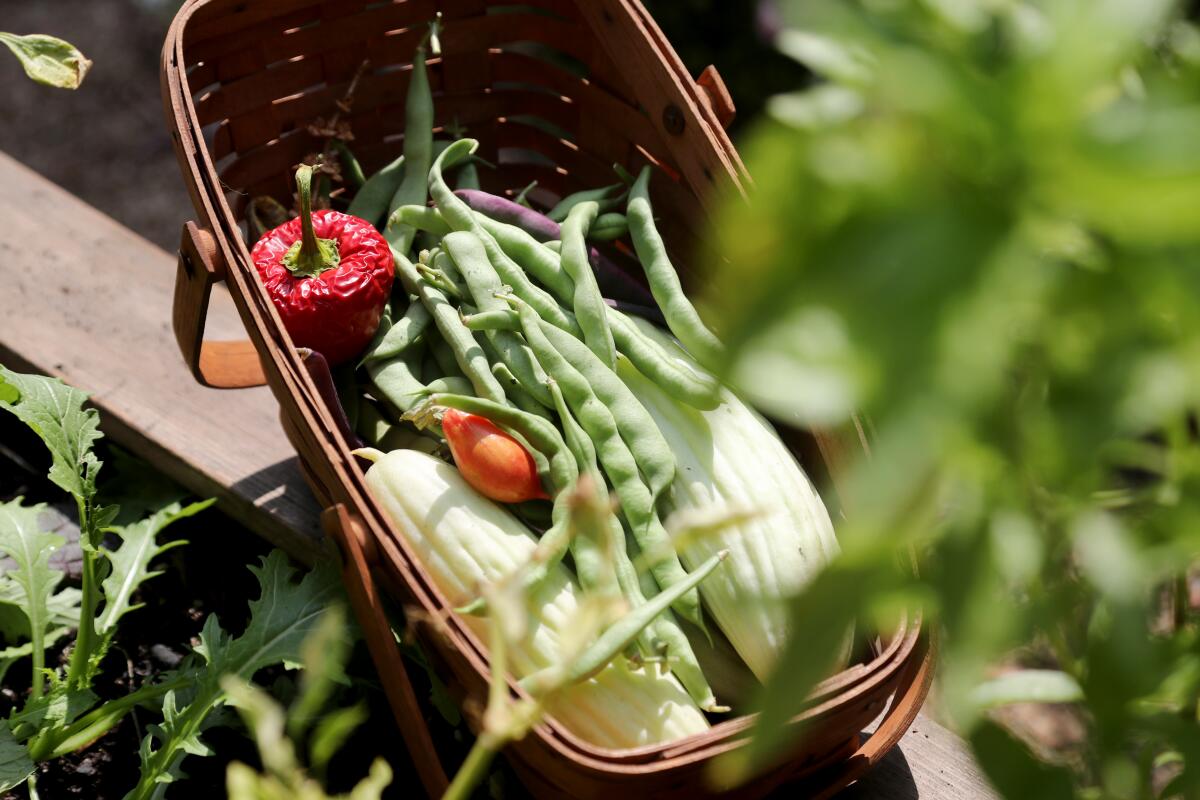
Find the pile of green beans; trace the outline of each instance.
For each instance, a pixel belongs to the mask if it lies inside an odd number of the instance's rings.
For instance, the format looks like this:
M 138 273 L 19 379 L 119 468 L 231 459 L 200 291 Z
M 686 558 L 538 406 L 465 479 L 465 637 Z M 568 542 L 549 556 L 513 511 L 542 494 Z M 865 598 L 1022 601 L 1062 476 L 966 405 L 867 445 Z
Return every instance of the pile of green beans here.
M 649 286 L 631 308 L 648 307 L 650 295 L 673 333 L 701 364 L 719 364 L 723 349 L 684 294 L 657 229 L 649 196 L 649 167 L 634 178 L 622 170 L 615 184 L 562 197 L 545 216 L 532 208 L 543 197 L 534 183 L 519 194 L 520 204 L 481 191 L 477 140 L 436 140 L 424 41 L 417 49 L 405 110 L 404 153 L 372 175 L 364 175 L 345 141 L 335 148 L 357 190 L 346 209 L 375 223 L 393 248 L 397 281 L 377 334 L 360 358 L 336 376 L 343 403 L 354 411 L 358 436 L 374 447 L 440 448 L 439 409 L 454 409 L 486 418 L 521 442 L 533 457 L 550 503 L 530 583 L 538 584 L 551 568 L 568 557 L 584 591 L 622 600 L 631 611 L 654 617 L 627 645 L 630 657 L 667 664 L 703 709 L 720 710 L 680 621 L 705 627 L 696 580 L 683 568 L 661 519 L 660 506 L 676 477 L 676 459 L 653 418 L 617 372 L 622 359 L 686 406 L 708 411 L 719 404 L 720 384 L 710 374 L 685 367 L 608 300 L 595 244 L 624 239 L 642 264 Z M 596 515 L 576 514 L 583 497 Z

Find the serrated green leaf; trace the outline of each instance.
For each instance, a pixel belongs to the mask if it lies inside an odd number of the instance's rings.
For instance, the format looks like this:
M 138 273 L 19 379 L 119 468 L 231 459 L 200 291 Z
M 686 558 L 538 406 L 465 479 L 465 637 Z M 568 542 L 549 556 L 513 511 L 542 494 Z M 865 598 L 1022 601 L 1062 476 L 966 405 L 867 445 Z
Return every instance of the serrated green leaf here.
M 150 560 L 176 544 L 162 546 L 157 543 L 157 535 L 167 526 L 178 520 L 192 516 L 211 506 L 214 501 L 208 500 L 181 507 L 179 503 L 173 503 L 139 522 L 109 530 L 121 539 L 121 543 L 116 549 L 106 553 L 111 567 L 110 574 L 101 584 L 106 604 L 97 621 L 96 629 L 102 636 L 111 635 L 121 617 L 138 606 L 132 605 L 132 596 L 141 583 L 161 573 L 149 571 Z
M 52 682 L 52 686 L 43 697 L 30 699 L 21 710 L 12 714 L 9 719 L 9 726 L 18 740 L 24 740 L 47 729 L 65 727 L 94 706 L 99 699 L 97 695 L 89 689 L 72 689 L 64 682 Z
M 8 726 L 0 724 L 0 792 L 8 791 L 24 783 L 34 773 L 34 765 L 25 747 L 16 741 Z
M 7 599 L 22 610 L 28 622 L 31 641 L 30 653 L 33 658 L 33 692 L 35 697 L 41 694 L 44 678 L 42 671 L 44 662 L 45 634 L 52 624 L 50 601 L 63 575 L 49 565 L 50 556 L 65 540 L 60 536 L 42 531 L 39 520 L 45 505 L 28 506 L 22 505 L 23 498 L 19 497 L 12 501 L 0 504 L 0 551 L 15 561 L 16 568 L 6 573 L 5 590 L 13 593 Z
M 102 436 L 98 429 L 99 417 L 97 410 L 84 408 L 88 394 L 54 379 L 43 376 L 15 373 L 0 365 L 0 386 L 10 387 L 5 391 L 0 391 L 0 407 L 11 412 L 38 434 L 52 454 L 52 464 L 48 476 L 52 482 L 75 497 L 81 504 L 90 504 L 95 495 L 96 478 L 101 465 L 93 451 L 95 444 Z M 17 399 L 12 399 L 13 389 Z
M 17 56 L 28 77 L 38 83 L 58 88 L 77 90 L 93 63 L 69 42 L 44 34 L 33 34 L 22 36 L 0 31 L 0 40 Z
M 184 707 L 176 707 L 176 694 L 170 693 L 164 699 L 164 718 L 162 724 L 151 728 L 141 747 L 141 776 L 136 787 L 126 796 L 126 800 L 151 800 L 162 797 L 162 790 L 178 773 L 180 763 L 186 754 L 206 754 L 199 736 L 212 711 L 225 702 L 226 694 L 221 685 L 222 676 L 234 676 L 248 682 L 258 670 L 269 665 L 300 662 L 302 642 L 315 629 L 327 607 L 341 596 L 340 582 L 333 566 L 324 562 L 295 582 L 296 571 L 282 551 L 273 550 L 258 567 L 249 567 L 260 583 L 260 597 L 249 604 L 251 617 L 246 629 L 239 637 L 232 637 L 222 629 L 214 615 L 206 620 L 196 651 L 205 661 L 202 669 L 198 663 L 191 667 L 196 676 L 193 698 Z

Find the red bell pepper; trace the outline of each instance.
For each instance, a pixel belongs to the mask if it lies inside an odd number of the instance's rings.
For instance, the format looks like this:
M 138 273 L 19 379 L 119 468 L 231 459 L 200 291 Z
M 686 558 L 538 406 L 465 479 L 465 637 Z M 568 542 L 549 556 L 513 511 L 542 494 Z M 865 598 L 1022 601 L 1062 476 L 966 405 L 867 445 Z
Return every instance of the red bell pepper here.
M 301 215 L 265 233 L 254 246 L 250 256 L 294 344 L 321 353 L 331 365 L 347 362 L 361 352 L 374 336 L 394 281 L 394 261 L 388 244 L 369 221 L 333 210 L 311 210 L 312 167 L 305 165 L 297 169 L 296 180 L 301 209 Z

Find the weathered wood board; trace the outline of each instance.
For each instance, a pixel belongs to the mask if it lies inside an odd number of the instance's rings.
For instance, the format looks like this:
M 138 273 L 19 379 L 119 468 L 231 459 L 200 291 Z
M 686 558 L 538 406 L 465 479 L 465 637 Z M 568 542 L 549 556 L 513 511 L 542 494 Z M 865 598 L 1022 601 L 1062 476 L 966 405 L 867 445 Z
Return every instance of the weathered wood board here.
M 104 432 L 199 496 L 216 496 L 227 515 L 308 562 L 317 557 L 321 535 L 316 503 L 300 477 L 292 449 L 281 431 L 276 404 L 267 387 L 231 392 L 203 388 L 194 382 L 176 349 L 170 318 L 176 259 L 8 157 L 0 153 L 0 362 L 13 369 L 50 374 L 89 392 L 103 415 Z M 215 291 L 208 331 L 216 338 L 238 338 L 244 334 L 231 300 Z
M 230 391 L 208 389 L 195 384 L 177 352 L 169 321 L 176 259 L 0 152 L 0 322 L 0 362 L 15 369 L 50 374 L 87 391 L 104 416 L 105 433 L 198 495 L 218 497 L 221 508 L 243 525 L 310 563 L 321 555 L 318 506 L 302 480 L 295 457 L 279 426 L 277 405 L 267 388 Z M 960 739 L 935 722 L 921 715 L 901 743 L 876 770 L 842 796 L 858 800 L 970 800 L 994 797 Z M 239 338 L 243 329 L 230 300 L 215 292 L 207 331 L 215 338 Z

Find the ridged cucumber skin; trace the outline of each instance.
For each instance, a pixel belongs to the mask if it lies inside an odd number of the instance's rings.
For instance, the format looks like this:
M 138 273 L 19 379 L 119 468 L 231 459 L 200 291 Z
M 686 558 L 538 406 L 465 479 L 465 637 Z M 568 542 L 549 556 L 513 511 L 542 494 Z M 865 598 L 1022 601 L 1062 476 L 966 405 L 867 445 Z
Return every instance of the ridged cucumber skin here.
M 537 542 L 520 520 L 470 487 L 452 465 L 413 449 L 389 452 L 369 468 L 366 478 L 373 496 L 393 522 L 451 606 L 459 607 L 475 599 L 480 584 L 498 581 L 529 560 Z M 634 670 L 620 657 L 598 675 L 559 694 L 548 704 L 548 712 L 579 737 L 602 748 L 623 749 L 672 741 L 709 729 L 706 718 L 672 674 L 660 675 L 655 668 Z M 555 663 L 564 637 L 578 620 L 578 588 L 568 570 L 560 564 L 543 585 L 533 606 L 537 609 L 528 640 L 510 654 L 512 673 L 519 679 Z M 481 617 L 467 616 L 464 621 L 486 642 L 488 624 Z
M 726 565 L 699 585 L 705 607 L 754 674 L 764 681 L 775 664 L 788 636 L 786 599 L 804 586 L 839 552 L 828 510 L 806 474 L 768 422 L 727 389 L 722 389 L 721 404 L 711 411 L 700 411 L 675 400 L 639 372 L 624 358 L 618 359 L 618 373 L 653 416 L 677 458 L 677 477 L 667 493 L 663 510 L 735 506 L 759 509 L 761 516 L 712 536 L 702 538 L 679 551 L 682 563 L 691 570 L 720 549 L 730 549 Z M 635 320 L 641 329 L 660 343 L 679 364 L 700 372 L 700 368 L 669 336 L 644 320 Z

